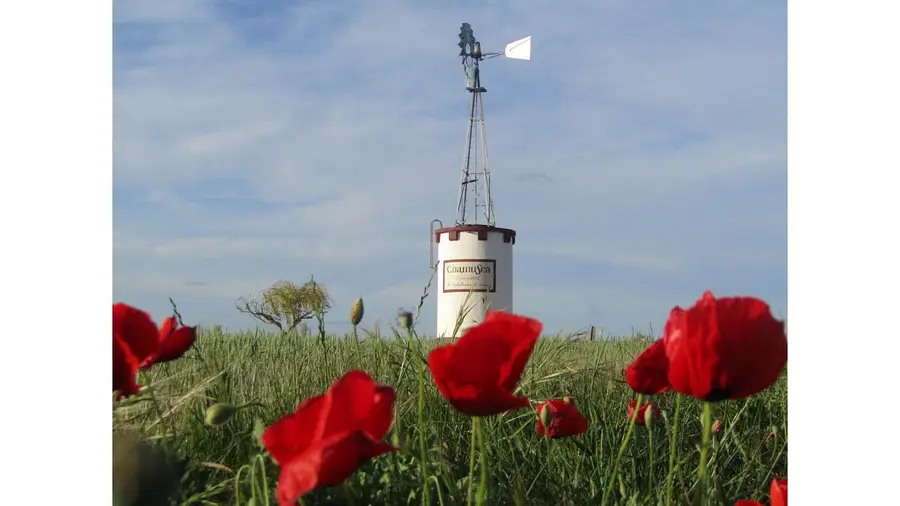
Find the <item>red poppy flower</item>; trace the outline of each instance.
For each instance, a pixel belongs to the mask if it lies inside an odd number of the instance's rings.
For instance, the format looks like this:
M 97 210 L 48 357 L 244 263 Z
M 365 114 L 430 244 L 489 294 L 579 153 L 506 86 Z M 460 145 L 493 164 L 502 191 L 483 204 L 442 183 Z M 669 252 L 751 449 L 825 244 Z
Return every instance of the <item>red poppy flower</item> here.
M 175 317 L 167 317 L 161 326 L 159 332 L 157 348 L 153 355 L 143 364 L 143 368 L 148 368 L 154 364 L 167 362 L 181 357 L 193 344 L 196 340 L 197 336 L 195 327 L 190 327 L 180 326 Z
M 767 389 L 778 379 L 787 361 L 787 345 L 783 323 L 772 317 L 769 306 L 762 300 L 751 297 L 717 298 L 708 290 L 694 306 L 686 310 L 676 307 L 672 310 L 664 332 L 665 349 L 669 364 L 668 379 L 673 390 L 708 402 L 744 398 Z
M 626 380 L 629 386 L 637 393 L 648 395 L 654 395 L 663 393 L 670 389 L 668 377 L 668 359 L 666 355 L 665 343 L 661 338 L 647 348 L 639 355 L 625 369 Z
M 788 485 L 786 477 L 781 479 L 777 478 L 773 479 L 770 488 L 770 500 L 771 506 L 787 506 Z
M 538 415 L 536 426 L 537 434 L 551 438 L 569 437 L 585 433 L 588 428 L 587 419 L 579 411 L 571 398 L 549 400 L 537 404 L 536 410 Z M 542 417 L 546 417 L 549 422 L 546 427 Z M 544 412 L 545 406 L 548 411 Z
M 647 409 L 651 409 L 651 412 L 654 419 L 661 416 L 661 411 L 657 406 L 650 402 L 642 403 L 638 410 L 637 417 L 635 421 L 636 425 L 646 425 L 646 415 Z M 637 405 L 636 400 L 631 400 L 628 405 L 627 416 L 629 421 L 635 416 L 635 409 Z
M 113 336 L 113 391 L 118 392 L 117 397 L 139 394 L 139 387 L 136 382 L 136 375 L 138 368 L 138 361 L 130 351 L 124 341 L 115 334 Z
M 397 449 L 382 441 L 391 426 L 394 397 L 393 388 L 375 382 L 364 371 L 355 370 L 348 373 L 331 385 L 325 393 L 304 400 L 293 413 L 282 418 L 264 431 L 261 442 L 281 469 L 277 494 L 281 506 L 295 505 L 298 498 L 317 488 L 340 484 L 355 472 L 358 467 L 372 458 Z
M 135 380 L 135 376 L 142 363 L 155 353 L 158 343 L 158 329 L 149 314 L 123 303 L 113 304 L 113 390 L 118 392 L 120 396 L 134 395 L 140 392 Z
M 445 398 L 459 411 L 471 416 L 489 416 L 516 409 L 531 406 L 527 397 L 517 397 L 512 394 L 522 374 L 542 329 L 542 324 L 536 320 L 504 312 L 489 312 L 484 322 L 472 327 L 455 343 L 436 348 L 429 354 L 428 361 L 436 385 Z
M 770 506 L 787 506 L 787 478 L 780 479 L 775 477 L 770 484 Z M 765 506 L 764 504 L 757 501 L 749 500 L 740 500 L 736 502 L 735 506 Z
M 158 329 L 149 314 L 123 303 L 113 304 L 113 390 L 118 392 L 120 397 L 140 393 L 135 379 L 138 369 L 148 369 L 152 364 L 175 359 L 181 356 L 192 345 L 196 338 L 196 329 L 192 327 L 177 327 L 173 317 L 164 322 L 162 329 Z

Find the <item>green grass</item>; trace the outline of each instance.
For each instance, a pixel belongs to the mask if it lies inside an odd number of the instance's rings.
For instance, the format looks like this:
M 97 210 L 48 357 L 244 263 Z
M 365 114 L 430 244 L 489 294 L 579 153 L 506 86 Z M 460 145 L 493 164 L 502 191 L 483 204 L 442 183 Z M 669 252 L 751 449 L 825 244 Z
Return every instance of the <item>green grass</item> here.
M 233 504 L 262 506 L 266 492 L 273 505 L 279 468 L 267 458 L 255 459 L 261 452 L 253 432 L 260 422 L 267 425 L 295 409 L 301 399 L 323 392 L 332 382 L 351 369 L 361 369 L 396 390 L 396 419 L 391 435 L 404 448 L 400 453 L 381 457 L 364 466 L 342 486 L 316 491 L 303 498 L 306 506 L 329 504 L 391 505 L 422 504 L 419 433 L 425 431 L 432 503 L 448 506 L 466 504 L 471 422 L 447 404 L 426 372 L 424 424 L 418 425 L 415 344 L 409 354 L 403 341 L 370 335 L 357 348 L 353 339 L 332 336 L 323 343 L 316 337 L 254 333 L 224 335 L 217 329 L 202 332 L 195 349 L 179 360 L 156 366 L 148 373 L 154 394 L 124 401 L 114 412 L 114 428 L 118 433 L 135 431 L 191 462 L 180 469 L 182 497 L 175 504 Z M 636 397 L 624 381 L 621 368 L 649 343 L 636 338 L 598 342 L 574 341 L 551 335 L 540 339 L 521 381 L 522 392 L 534 401 L 571 395 L 590 422 L 589 431 L 577 442 L 560 438 L 548 444 L 535 433 L 535 412 L 525 409 L 486 419 L 485 440 L 489 470 L 488 505 L 599 505 L 606 488 L 611 486 L 609 505 L 665 505 L 675 393 L 650 397 L 667 416 L 650 430 L 636 426 L 620 462 L 618 479 L 611 481 L 613 464 L 628 428 L 626 413 L 628 401 Z M 787 385 L 784 377 L 767 391 L 742 401 L 717 403 L 713 416 L 726 425 L 714 438 L 710 456 L 711 504 L 732 506 L 738 498 L 765 500 L 771 477 L 787 475 Z M 695 493 L 701 436 L 701 403 L 684 397 L 676 440 L 673 504 L 689 504 Z M 234 404 L 260 403 L 242 410 L 221 427 L 203 425 L 205 408 L 216 401 Z M 159 488 L 159 476 L 121 471 L 115 480 Z M 763 441 L 774 427 L 776 437 Z M 435 343 L 424 341 L 425 353 Z

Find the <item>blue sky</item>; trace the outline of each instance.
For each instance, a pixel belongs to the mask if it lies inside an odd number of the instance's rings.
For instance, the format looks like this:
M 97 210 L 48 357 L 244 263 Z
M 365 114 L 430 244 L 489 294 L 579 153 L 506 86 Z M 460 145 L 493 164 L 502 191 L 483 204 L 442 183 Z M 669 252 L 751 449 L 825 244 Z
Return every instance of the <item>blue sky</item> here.
M 174 297 L 187 322 L 246 328 L 256 323 L 235 311 L 235 298 L 255 294 L 280 278 L 303 282 L 311 275 L 329 287 L 336 303 L 328 326 L 346 332 L 349 307 L 358 295 L 366 300 L 366 324 L 389 323 L 398 307 L 414 308 L 429 277 L 427 231 L 430 219 L 454 220 L 469 99 L 456 47 L 459 24 L 469 22 L 486 50 L 500 50 L 511 40 L 533 35 L 532 61 L 493 59 L 484 65 L 485 107 L 497 225 L 518 230 L 515 258 L 515 311 L 542 319 L 548 331 L 582 329 L 594 323 L 611 335 L 661 329 L 671 306 L 692 304 L 707 287 L 719 295 L 751 294 L 769 301 L 777 315 L 787 315 L 787 191 L 786 10 L 784 2 L 761 0 L 652 1 L 399 1 L 116 0 L 114 7 L 114 298 L 145 308 L 160 318 L 169 312 L 168 297 Z M 424 332 L 434 332 L 434 299 L 428 299 L 421 320 Z

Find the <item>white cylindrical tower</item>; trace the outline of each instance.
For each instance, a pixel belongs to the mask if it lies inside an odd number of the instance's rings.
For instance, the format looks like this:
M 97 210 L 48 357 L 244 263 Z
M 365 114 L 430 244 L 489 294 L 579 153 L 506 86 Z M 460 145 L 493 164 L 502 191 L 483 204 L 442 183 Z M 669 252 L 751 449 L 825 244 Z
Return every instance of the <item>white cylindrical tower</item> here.
M 437 281 L 437 337 L 453 337 L 458 321 L 463 319 L 454 336 L 459 337 L 470 327 L 482 322 L 488 310 L 513 311 L 513 246 L 517 240 L 515 230 L 484 225 L 473 224 L 442 228 L 434 231 L 434 240 L 438 248 Z

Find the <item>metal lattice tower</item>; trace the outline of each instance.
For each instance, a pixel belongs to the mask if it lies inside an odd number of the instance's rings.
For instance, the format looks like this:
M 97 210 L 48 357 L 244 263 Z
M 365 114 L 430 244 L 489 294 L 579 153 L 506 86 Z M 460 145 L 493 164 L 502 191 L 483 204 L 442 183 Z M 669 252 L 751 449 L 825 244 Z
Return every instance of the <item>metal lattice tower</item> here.
M 466 89 L 471 94 L 464 161 L 461 178 L 456 220 L 456 225 L 485 223 L 490 226 L 495 226 L 494 204 L 492 197 L 482 94 L 487 91 L 481 84 L 479 63 L 486 58 L 500 55 L 500 53 L 482 54 L 479 42 L 475 39 L 471 26 L 467 23 L 463 23 L 460 30 L 459 39 L 460 54 L 466 77 Z
M 471 95 L 465 153 L 458 200 L 456 225 L 477 224 L 485 224 L 491 227 L 495 226 L 494 204 L 491 191 L 491 178 L 489 166 L 482 94 L 488 91 L 481 85 L 480 72 L 480 61 L 500 56 L 521 60 L 529 60 L 531 55 L 531 36 L 507 44 L 503 53 L 482 53 L 480 42 L 475 39 L 473 31 L 469 23 L 463 23 L 460 29 L 458 44 L 466 77 L 466 89 Z

